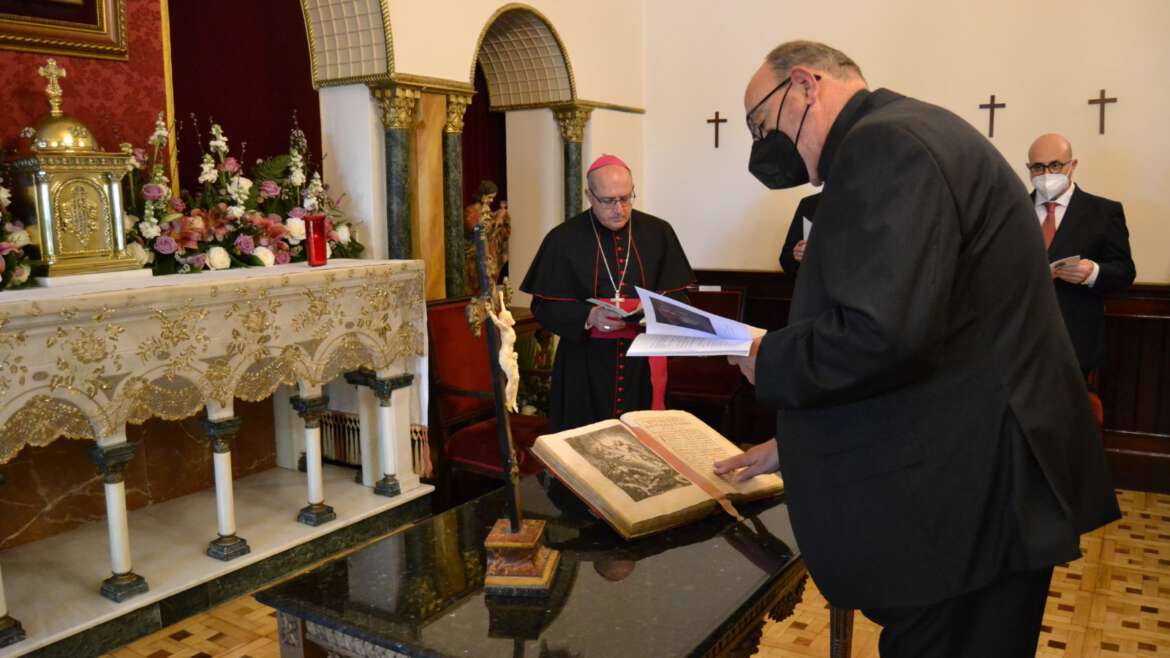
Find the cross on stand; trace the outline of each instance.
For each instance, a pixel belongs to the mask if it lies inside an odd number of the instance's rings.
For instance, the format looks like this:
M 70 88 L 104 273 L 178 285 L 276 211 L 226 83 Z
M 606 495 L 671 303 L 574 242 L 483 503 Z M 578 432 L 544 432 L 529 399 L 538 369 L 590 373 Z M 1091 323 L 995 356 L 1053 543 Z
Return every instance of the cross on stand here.
M 994 117 L 996 108 L 1002 109 L 1007 107 L 1005 103 L 995 103 L 996 95 L 991 93 L 989 103 L 979 105 L 979 109 L 986 109 L 990 110 L 989 119 L 989 128 L 988 137 L 991 138 L 994 136 Z
M 724 118 L 720 118 L 720 113 L 716 111 L 713 118 L 705 120 L 708 124 L 714 124 L 714 147 L 719 149 L 719 124 L 728 122 L 728 120 Z
M 1114 97 L 1110 98 L 1106 98 L 1104 89 L 1100 89 L 1100 96 L 1096 99 L 1089 99 L 1087 104 L 1099 106 L 1099 134 L 1105 134 L 1105 115 L 1106 103 L 1118 103 L 1118 98 Z
M 47 60 L 46 65 L 42 66 L 37 69 L 38 74 L 48 80 L 48 85 L 45 90 L 50 102 L 50 112 L 53 117 L 61 116 L 61 105 L 62 89 L 59 84 L 59 78 L 67 77 L 66 70 L 57 65 L 56 60 L 51 58 Z

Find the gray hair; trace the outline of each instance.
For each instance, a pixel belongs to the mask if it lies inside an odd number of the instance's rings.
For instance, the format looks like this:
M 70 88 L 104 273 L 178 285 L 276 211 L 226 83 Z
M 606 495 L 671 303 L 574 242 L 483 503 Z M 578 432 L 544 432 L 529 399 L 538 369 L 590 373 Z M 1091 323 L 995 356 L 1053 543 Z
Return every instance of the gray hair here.
M 844 79 L 859 78 L 864 82 L 864 77 L 858 64 L 844 53 L 823 43 L 804 40 L 797 40 L 784 43 L 776 47 L 767 55 L 766 60 L 778 77 L 783 78 L 788 76 L 792 68 L 799 65 L 820 69 L 837 78 Z

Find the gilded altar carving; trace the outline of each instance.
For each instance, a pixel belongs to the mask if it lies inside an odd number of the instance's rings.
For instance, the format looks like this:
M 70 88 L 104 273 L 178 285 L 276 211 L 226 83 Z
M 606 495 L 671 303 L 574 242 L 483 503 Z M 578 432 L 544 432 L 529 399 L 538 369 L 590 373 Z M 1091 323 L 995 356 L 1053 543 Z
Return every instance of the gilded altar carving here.
M 235 398 L 256 402 L 269 396 L 282 384 L 320 385 L 356 368 L 414 372 L 426 351 L 422 264 L 418 262 L 354 261 L 324 270 L 234 270 L 135 283 L 111 284 L 108 290 L 31 289 L 6 293 L 0 303 L 0 465 L 11 458 L 25 445 L 46 445 L 59 436 L 89 440 L 115 434 L 127 423 L 141 423 L 153 416 L 173 420 L 192 416 L 209 402 L 225 405 Z

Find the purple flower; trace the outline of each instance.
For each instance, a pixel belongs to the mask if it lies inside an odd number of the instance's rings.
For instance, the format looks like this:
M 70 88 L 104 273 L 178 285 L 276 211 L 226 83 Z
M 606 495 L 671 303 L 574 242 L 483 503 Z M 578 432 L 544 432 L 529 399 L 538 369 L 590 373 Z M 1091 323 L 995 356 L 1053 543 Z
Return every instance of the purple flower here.
M 193 270 L 202 270 L 206 267 L 207 258 L 205 254 L 201 253 L 197 253 L 188 259 L 187 262 Z
M 275 181 L 269 180 L 264 180 L 260 186 L 260 196 L 263 198 L 277 198 L 280 194 L 280 187 Z
M 160 185 L 153 183 L 147 183 L 142 188 L 142 196 L 148 201 L 158 201 L 164 196 L 164 190 Z
M 290 254 L 286 251 L 281 250 L 275 253 L 275 264 L 285 264 L 289 263 L 291 258 Z
M 171 199 L 170 204 L 173 210 L 180 213 L 184 212 L 186 208 L 186 204 L 179 197 L 175 197 Z
M 164 235 L 157 238 L 154 243 L 153 249 L 159 254 L 168 255 L 172 254 L 177 250 L 178 246 L 175 240 L 169 236 Z
M 248 235 L 240 235 L 235 241 L 234 245 L 243 255 L 251 255 L 256 247 L 252 237 Z
M 145 164 L 148 159 L 146 152 L 144 148 L 139 147 L 139 148 L 132 148 L 132 154 L 136 161 L 137 161 L 141 164 Z
M 223 166 L 224 170 L 230 173 L 234 174 L 240 171 L 241 166 L 238 160 L 230 156 L 225 159 Z
M 302 218 L 307 215 L 307 211 L 302 207 L 293 207 L 289 214 L 289 217 L 296 218 Z

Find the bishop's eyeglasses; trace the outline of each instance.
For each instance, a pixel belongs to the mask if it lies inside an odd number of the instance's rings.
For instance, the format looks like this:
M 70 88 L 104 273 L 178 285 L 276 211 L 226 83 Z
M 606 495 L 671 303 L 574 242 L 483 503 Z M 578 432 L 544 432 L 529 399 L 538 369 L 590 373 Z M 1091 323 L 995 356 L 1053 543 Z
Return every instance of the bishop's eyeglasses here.
M 1034 175 L 1041 175 L 1047 172 L 1053 174 L 1058 173 L 1072 161 L 1061 162 L 1055 160 L 1048 163 L 1033 162 L 1026 165 L 1029 172 Z
M 630 195 L 618 197 L 599 197 L 595 195 L 593 197 L 600 205 L 611 210 L 620 207 L 632 206 L 636 198 L 636 194 L 632 193 Z

